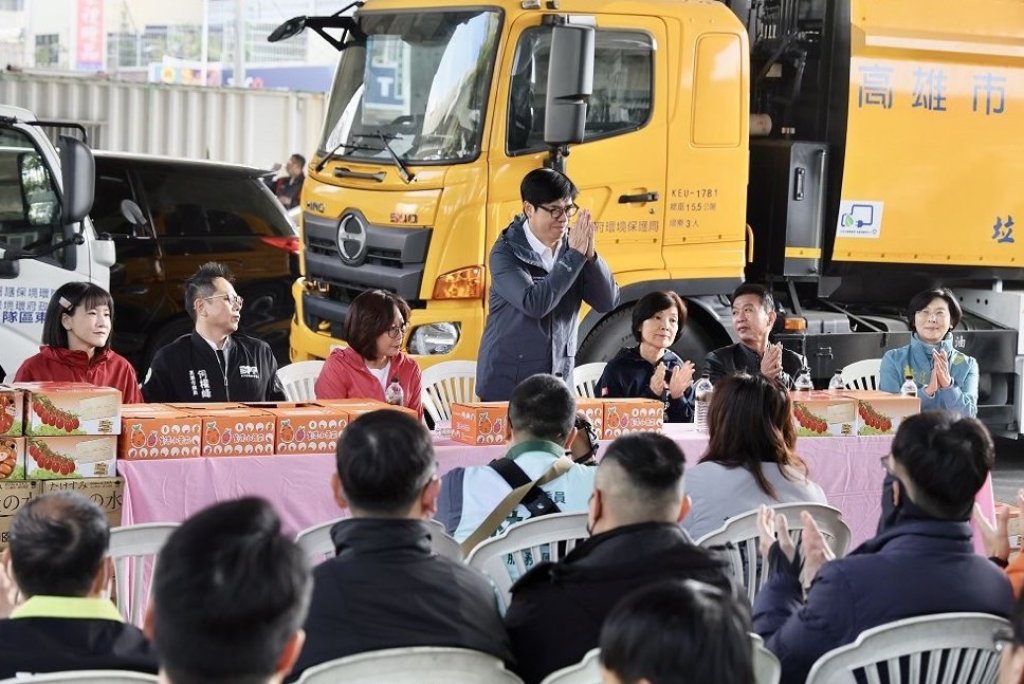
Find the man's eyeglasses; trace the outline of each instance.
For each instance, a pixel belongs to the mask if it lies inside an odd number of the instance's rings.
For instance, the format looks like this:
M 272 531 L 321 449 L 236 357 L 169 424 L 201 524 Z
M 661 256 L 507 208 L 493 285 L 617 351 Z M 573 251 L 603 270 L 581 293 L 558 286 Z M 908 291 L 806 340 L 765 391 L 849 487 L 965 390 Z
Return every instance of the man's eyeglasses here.
M 230 307 L 241 309 L 244 301 L 242 297 L 238 295 L 219 294 L 217 295 L 212 295 L 207 297 L 203 297 L 204 300 L 219 299 L 223 299 L 228 303 Z
M 405 323 L 400 325 L 394 325 L 388 328 L 387 331 L 388 334 L 391 339 L 398 339 L 403 337 L 408 327 Z
M 576 215 L 579 209 L 578 205 L 572 204 L 565 206 L 557 206 L 553 207 L 541 205 L 538 205 L 538 208 L 542 209 L 549 213 L 553 219 L 557 220 L 566 217 L 570 218 Z
M 1001 628 L 994 630 L 992 637 L 994 649 L 997 653 L 1000 653 L 1007 648 L 1013 648 L 1015 644 L 1014 634 L 1012 630 L 1005 628 Z

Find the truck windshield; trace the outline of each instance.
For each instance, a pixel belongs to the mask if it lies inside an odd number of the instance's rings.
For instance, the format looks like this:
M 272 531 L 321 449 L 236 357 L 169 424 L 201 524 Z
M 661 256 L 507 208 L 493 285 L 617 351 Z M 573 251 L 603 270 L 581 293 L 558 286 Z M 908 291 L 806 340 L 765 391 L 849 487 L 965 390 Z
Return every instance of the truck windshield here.
M 475 10 L 361 14 L 360 22 L 367 39 L 351 45 L 341 54 L 319 151 L 322 156 L 336 149 L 335 155 L 350 158 L 391 161 L 391 156 L 381 141 L 382 134 L 401 160 L 414 163 L 445 163 L 469 161 L 478 155 L 501 15 L 498 10 Z

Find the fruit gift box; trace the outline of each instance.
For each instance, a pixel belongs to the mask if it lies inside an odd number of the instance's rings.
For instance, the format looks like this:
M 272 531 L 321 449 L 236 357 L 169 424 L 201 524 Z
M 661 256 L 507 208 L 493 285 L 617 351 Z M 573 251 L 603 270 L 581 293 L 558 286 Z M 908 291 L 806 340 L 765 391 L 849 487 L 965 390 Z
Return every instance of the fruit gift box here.
M 200 418 L 203 456 L 236 456 L 273 455 L 275 446 L 275 417 L 265 410 L 233 403 L 173 404 L 166 405 Z
M 476 445 L 484 445 L 505 444 L 509 436 L 508 417 L 508 402 L 467 402 L 465 403 L 452 403 L 451 408 L 452 419 L 451 428 L 451 439 L 465 444 Z
M 80 435 L 76 436 L 44 437 L 32 436 L 26 437 L 26 477 L 39 480 L 69 478 L 110 477 L 116 475 L 117 437 L 113 436 Z
M 589 421 L 599 437 L 602 433 L 604 422 L 604 400 L 596 398 L 577 398 L 576 404 L 577 408 L 577 413 L 583 413 Z
M 855 435 L 857 428 L 856 411 L 857 405 L 856 400 L 835 392 L 823 391 L 799 391 L 790 393 L 793 403 L 793 418 L 798 437 L 822 437 Z
M 0 480 L 16 480 L 25 479 L 25 437 L 0 437 Z
M 599 433 L 602 439 L 613 439 L 624 434 L 649 431 L 658 431 L 662 429 L 664 418 L 664 404 L 658 400 L 638 398 L 620 398 L 612 399 L 604 398 L 604 409 L 603 430 Z
M 262 403 L 254 405 L 271 414 L 276 422 L 276 436 L 274 452 L 278 454 L 319 454 L 335 452 L 338 438 L 349 422 L 349 413 L 343 405 L 323 405 L 307 402 L 283 402 L 279 403 Z
M 842 395 L 849 397 L 857 402 L 857 434 L 862 436 L 895 434 L 901 422 L 910 416 L 920 412 L 920 400 L 916 397 L 910 397 L 878 391 L 862 390 L 845 390 Z
M 140 460 L 199 457 L 201 453 L 201 419 L 188 411 L 161 404 L 135 404 L 122 406 L 122 433 L 119 438 L 118 458 L 126 460 Z
M 39 382 L 35 383 L 16 383 L 13 387 L 24 390 L 29 394 L 26 398 L 25 435 L 44 436 L 85 435 L 118 435 L 121 430 L 121 392 L 115 388 L 99 387 L 86 383 Z
M 0 385 L 0 435 L 9 436 L 19 436 L 23 434 L 24 428 L 24 393 L 21 389 Z

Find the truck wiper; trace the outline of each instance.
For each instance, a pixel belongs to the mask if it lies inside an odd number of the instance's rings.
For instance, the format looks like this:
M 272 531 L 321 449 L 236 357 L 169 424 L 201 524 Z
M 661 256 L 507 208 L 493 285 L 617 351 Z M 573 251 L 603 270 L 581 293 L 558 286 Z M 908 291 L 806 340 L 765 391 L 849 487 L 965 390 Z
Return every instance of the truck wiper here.
M 46 246 L 35 252 L 26 251 L 20 248 L 0 245 L 4 250 L 4 254 L 0 259 L 7 261 L 15 261 L 23 259 L 37 259 L 51 254 L 65 247 L 72 246 L 79 246 L 85 243 L 85 237 L 80 233 L 76 233 L 72 236 L 62 240 L 52 245 Z
M 392 159 L 399 171 L 400 176 L 406 184 L 411 183 L 414 178 L 414 176 L 408 169 L 404 163 L 394 151 L 385 135 L 381 132 L 377 130 L 377 135 L 380 140 Z
M 330 150 L 319 162 L 314 169 L 317 173 L 321 172 L 328 161 L 334 157 L 339 149 L 343 147 L 347 150 L 362 151 L 381 152 L 385 150 L 382 148 L 376 148 L 349 144 L 343 141 Z

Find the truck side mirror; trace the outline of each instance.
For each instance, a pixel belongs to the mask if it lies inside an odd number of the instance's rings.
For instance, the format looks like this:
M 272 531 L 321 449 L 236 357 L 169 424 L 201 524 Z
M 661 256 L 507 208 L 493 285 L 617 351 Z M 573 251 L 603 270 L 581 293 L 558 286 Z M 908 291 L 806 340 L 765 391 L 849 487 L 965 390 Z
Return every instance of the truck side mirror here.
M 592 95 L 595 42 L 595 31 L 592 26 L 569 24 L 562 24 L 552 27 L 545 111 L 544 138 L 546 144 L 555 147 L 582 142 L 584 138 L 588 98 Z
M 133 200 L 125 199 L 120 202 L 120 211 L 122 215 L 132 227 L 132 237 L 138 239 L 148 239 L 150 235 L 147 230 L 148 222 L 140 207 Z
M 60 136 L 59 142 L 64 199 L 64 209 L 63 220 L 66 225 L 77 224 L 87 217 L 93 204 L 95 189 L 95 162 L 90 148 L 78 139 L 68 136 Z

